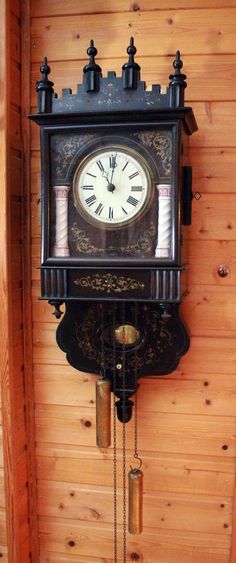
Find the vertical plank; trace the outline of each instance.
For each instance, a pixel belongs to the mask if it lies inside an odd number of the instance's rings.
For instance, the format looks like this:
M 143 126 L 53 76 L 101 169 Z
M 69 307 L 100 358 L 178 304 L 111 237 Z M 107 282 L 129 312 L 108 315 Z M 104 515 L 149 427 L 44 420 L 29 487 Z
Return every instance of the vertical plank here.
M 23 251 L 23 285 L 24 289 L 23 298 L 24 347 L 25 369 L 25 389 L 26 423 L 27 437 L 28 469 L 29 507 L 30 541 L 31 559 L 33 563 L 38 563 L 39 557 L 38 521 L 37 498 L 36 464 L 35 451 L 35 419 L 34 404 L 35 400 L 34 391 L 34 383 L 32 361 L 32 320 L 31 297 L 31 244 L 30 201 L 31 197 L 30 192 L 31 185 L 30 146 L 30 124 L 27 116 L 30 111 L 30 0 L 21 0 L 22 20 L 22 49 L 21 53 L 22 81 L 22 153 L 23 157 L 22 170 L 23 199 L 24 203 L 23 214 L 23 238 L 24 242 Z
M 7 271 L 6 222 L 7 199 L 6 195 L 7 175 L 7 168 L 6 164 L 7 152 L 6 129 L 7 121 L 6 117 L 7 113 L 6 88 L 5 76 L 7 55 L 6 46 L 6 25 L 7 19 L 5 2 L 0 2 L 0 49 L 1 55 L 0 78 L 1 87 L 0 90 L 0 120 L 1 124 L 0 131 L 0 221 L 1 225 L 0 234 L 1 261 L 0 276 L 0 299 L 1 303 L 0 330 L 0 340 L 1 344 L 0 351 L 1 396 L 5 397 L 5 390 L 7 386 L 9 365 L 8 367 L 8 317 L 6 293 L 7 283 Z M 2 417 L 5 425 L 8 418 L 8 411 L 6 403 L 2 401 L 3 407 Z M 0 542 L 2 548 L 6 547 L 6 538 L 2 531 L 1 525 Z M 4 464 L 8 463 L 8 459 L 6 459 L 7 448 L 8 444 L 6 439 L 5 446 Z M 4 508 L 3 515 L 5 526 L 7 521 L 6 511 Z M 6 487 L 10 487 L 7 479 L 6 481 Z
M 163 63 L 167 68 L 167 55 L 182 46 L 189 53 L 184 61 L 189 79 L 188 99 L 195 100 L 195 110 L 201 131 L 193 138 L 192 149 L 196 181 L 194 189 L 204 192 L 201 202 L 194 202 L 194 223 L 189 248 L 192 262 L 190 286 L 201 283 L 202 287 L 195 288 L 183 307 L 186 320 L 194 333 L 189 354 L 181 361 L 178 372 L 152 386 L 152 379 L 140 387 L 140 434 L 144 460 L 146 497 L 158 506 L 154 493 L 153 479 L 158 490 L 167 493 L 166 479 L 172 475 L 171 486 L 163 506 L 163 518 L 156 518 L 152 507 L 148 517 L 152 517 L 153 534 L 149 542 L 149 529 L 134 542 L 128 538 L 128 559 L 156 563 L 157 559 L 165 563 L 229 563 L 231 542 L 231 563 L 236 563 L 236 533 L 231 534 L 232 513 L 225 514 L 226 503 L 232 504 L 234 487 L 235 449 L 228 441 L 234 436 L 235 418 L 233 401 L 236 390 L 234 379 L 227 392 L 227 374 L 235 373 L 234 308 L 229 286 L 235 285 L 234 268 L 225 279 L 218 277 L 217 266 L 226 260 L 235 265 L 235 216 L 233 212 L 234 190 L 233 157 L 236 145 L 232 118 L 236 114 L 235 94 L 231 95 L 236 52 L 232 40 L 232 20 L 236 2 L 189 0 L 173 0 L 159 4 L 155 0 L 130 4 L 123 0 L 119 6 L 103 0 L 92 0 L 91 4 L 59 1 L 32 0 L 32 83 L 39 77 L 39 61 L 44 54 L 50 55 L 53 80 L 60 86 L 76 87 L 85 61 L 78 60 L 86 50 L 88 30 L 92 28 L 104 69 L 121 68 L 125 55 L 125 35 L 131 26 L 136 33 L 138 51 L 148 84 L 152 83 Z M 86 504 L 77 492 L 84 479 L 84 468 L 86 464 L 86 499 L 96 497 L 97 479 L 105 479 L 100 465 L 90 458 L 89 470 L 86 456 L 93 456 L 94 399 L 88 383 L 89 378 L 69 368 L 71 378 L 67 372 L 65 356 L 55 345 L 55 327 L 50 322 L 50 313 L 46 306 L 33 303 L 33 318 L 35 325 L 35 375 L 43 368 L 44 378 L 43 393 L 38 383 L 35 388 L 36 418 L 38 445 L 38 491 L 45 489 L 45 508 L 40 518 L 40 561 L 73 561 L 84 563 L 104 560 L 112 562 L 113 546 L 112 530 L 97 515 L 105 509 L 102 498 L 97 510 L 91 511 L 92 501 L 88 505 L 94 521 L 91 529 L 88 519 L 73 512 L 80 502 Z M 178 505 L 179 523 L 168 522 L 168 510 L 174 509 L 177 489 L 183 493 L 185 476 L 173 474 L 175 465 L 169 458 L 175 456 L 176 468 L 182 459 L 177 444 L 184 448 L 184 472 L 193 478 L 192 461 L 204 465 L 208 456 L 212 467 L 201 473 L 204 490 L 198 491 L 192 481 L 186 493 L 186 503 L 191 503 L 191 496 L 203 504 L 206 520 L 210 514 L 209 507 L 217 495 L 212 469 L 219 479 L 227 479 L 227 500 L 221 498 L 222 487 L 215 507 L 217 518 L 221 519 L 219 531 L 211 519 L 211 533 L 194 531 L 186 510 Z M 34 183 L 32 194 L 37 192 L 40 181 L 36 151 L 32 156 Z M 169 456 L 163 463 L 163 473 L 157 472 L 151 458 L 156 456 L 161 447 L 161 456 Z M 108 21 L 114 32 L 110 42 L 101 31 Z M 39 271 L 34 274 L 33 298 L 39 294 Z M 224 468 L 225 459 L 230 459 L 232 472 L 230 482 Z M 217 437 L 215 452 L 208 425 L 212 425 Z M 35 127 L 31 147 L 38 149 L 38 132 Z M 39 232 L 33 224 L 34 245 L 38 250 Z M 160 28 L 161 43 L 154 40 L 157 28 L 154 19 Z M 59 471 L 67 485 L 57 486 Z M 231 325 L 226 337 L 224 326 L 227 317 Z M 77 439 L 81 431 L 84 446 L 78 446 Z M 99 452 L 107 461 L 109 453 Z M 58 493 L 56 500 L 52 493 L 53 487 Z M 236 503 L 233 524 L 236 529 Z M 207 334 L 210 320 L 212 332 Z M 145 426 L 141 414 L 147 417 Z M 212 226 L 211 235 L 205 230 Z M 193 508 L 194 517 L 200 513 Z M 31 102 L 35 106 L 35 92 Z M 181 535 L 177 529 L 181 521 Z M 49 517 L 50 505 L 54 512 Z M 178 417 L 170 416 L 176 410 Z M 199 39 L 194 42 L 192 33 Z M 204 412 L 202 424 L 199 417 Z M 69 445 L 74 438 L 76 445 Z M 228 69 L 223 66 L 227 59 Z M 51 454 L 46 457 L 47 447 Z M 220 391 L 214 394 L 217 385 Z M 73 460 L 68 455 L 73 451 Z M 196 475 L 201 475 L 197 466 Z M 129 433 L 127 443 L 131 444 Z
M 1 231 L 0 239 L 1 245 L 1 267 L 0 286 L 1 310 L 0 334 L 1 342 L 1 366 L 2 415 L 4 466 L 6 505 L 6 520 L 8 563 L 28 563 L 30 559 L 28 515 L 28 498 L 26 452 L 25 408 L 24 387 L 23 344 L 22 277 L 22 189 L 21 172 L 22 168 L 21 153 L 21 102 L 19 96 L 15 97 L 14 88 L 14 75 L 16 66 L 20 61 L 21 28 L 19 14 L 15 13 L 20 4 L 14 0 L 1 2 L 1 51 L 3 58 L 1 85 L 3 85 L 1 103 L 1 175 L 0 191 L 1 205 L 0 211 Z M 17 165 L 17 174 L 12 169 L 12 164 L 15 158 Z M 17 268 L 12 257 L 14 252 L 18 255 Z

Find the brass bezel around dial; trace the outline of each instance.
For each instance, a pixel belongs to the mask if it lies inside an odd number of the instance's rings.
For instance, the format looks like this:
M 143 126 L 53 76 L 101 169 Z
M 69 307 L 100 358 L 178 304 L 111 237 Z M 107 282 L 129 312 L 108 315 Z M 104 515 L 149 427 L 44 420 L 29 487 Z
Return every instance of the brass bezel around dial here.
M 154 193 L 154 181 L 150 167 L 143 156 L 137 151 L 129 146 L 109 143 L 109 144 L 103 146 L 92 151 L 82 159 L 74 174 L 73 183 L 73 196 L 75 207 L 82 217 L 89 223 L 101 229 L 105 229 L 114 230 L 123 228 L 134 223 L 142 217 L 150 206 Z M 139 165 L 143 170 L 147 180 L 147 193 L 144 201 L 141 207 L 133 217 L 130 217 L 123 221 L 114 223 L 111 223 L 97 219 L 87 212 L 79 197 L 79 189 L 78 191 L 79 180 L 88 162 L 94 158 L 105 152 L 111 152 L 115 152 L 115 151 L 124 153 L 127 157 L 131 157 L 137 161 Z

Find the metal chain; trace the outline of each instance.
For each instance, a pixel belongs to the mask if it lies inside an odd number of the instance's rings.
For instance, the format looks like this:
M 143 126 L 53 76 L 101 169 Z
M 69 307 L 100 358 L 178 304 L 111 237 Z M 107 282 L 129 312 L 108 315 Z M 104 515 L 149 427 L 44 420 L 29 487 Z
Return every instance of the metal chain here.
M 117 546 L 118 546 L 117 535 L 117 443 L 116 420 L 116 398 L 115 394 L 116 382 L 116 351 L 115 336 L 116 313 L 116 304 L 113 304 L 113 338 L 113 479 L 114 501 L 114 563 L 117 563 L 118 559 Z
M 117 505 L 117 439 L 116 416 L 117 416 L 116 409 L 116 398 L 115 394 L 116 386 L 116 345 L 115 340 L 116 310 L 116 306 L 114 303 L 113 310 L 113 475 L 114 497 L 114 563 L 118 563 L 118 536 L 117 531 L 118 521 L 117 512 L 118 514 Z M 123 423 L 122 430 L 122 454 L 123 476 L 123 563 L 127 563 L 127 516 L 126 493 L 127 484 L 126 467 L 126 423 Z M 125 304 L 123 301 L 122 306 L 122 323 L 123 327 L 122 358 L 122 380 L 123 402 L 125 399 L 125 338 Z
M 122 442 L 123 452 L 123 562 L 126 563 L 127 549 L 127 544 L 126 546 L 127 540 L 127 532 L 126 523 L 127 519 L 126 498 L 126 479 L 127 481 L 126 472 L 126 423 L 123 422 Z
M 137 458 L 138 456 L 138 404 L 137 406 L 138 401 L 137 394 L 137 390 L 135 395 L 134 414 L 134 457 Z
M 114 563 L 118 562 L 117 544 L 118 546 L 117 537 L 117 443 L 116 420 L 116 408 L 115 404 L 116 400 L 115 394 L 116 380 L 116 353 L 115 338 L 113 341 L 113 363 L 112 367 L 113 375 L 113 436 L 113 479 L 114 501 Z M 101 309 L 101 364 L 102 364 L 100 377 L 105 379 L 105 372 L 106 368 L 105 363 L 105 354 L 104 331 L 104 305 L 103 303 L 100 305 Z M 116 303 L 113 306 L 113 335 L 115 331 L 116 315 Z
M 101 361 L 101 369 L 100 376 L 102 379 L 105 378 L 105 355 L 104 336 L 104 304 L 102 303 L 100 304 L 101 312 Z
M 122 441 L 123 463 L 123 563 L 126 563 L 127 557 L 127 528 L 126 523 L 127 519 L 126 498 L 126 479 L 127 481 L 126 472 L 126 424 L 127 423 L 123 422 L 122 435 Z M 126 369 L 125 362 L 125 320 L 126 315 L 125 306 L 125 302 L 122 302 L 122 323 L 123 327 L 122 358 L 122 377 L 123 397 L 123 401 L 125 401 L 125 367 Z
M 141 468 L 142 464 L 142 460 L 139 455 L 138 448 L 138 380 L 137 359 L 137 349 L 135 352 L 135 380 L 136 390 L 134 404 L 134 454 L 133 456 L 135 460 L 138 460 L 140 464 L 139 469 Z M 139 304 L 135 303 L 135 323 L 136 329 L 138 326 L 138 305 Z
M 116 407 L 115 405 L 116 399 L 114 394 L 113 399 L 113 475 L 114 497 L 114 563 L 117 563 L 118 559 L 117 548 L 117 444 L 116 421 Z

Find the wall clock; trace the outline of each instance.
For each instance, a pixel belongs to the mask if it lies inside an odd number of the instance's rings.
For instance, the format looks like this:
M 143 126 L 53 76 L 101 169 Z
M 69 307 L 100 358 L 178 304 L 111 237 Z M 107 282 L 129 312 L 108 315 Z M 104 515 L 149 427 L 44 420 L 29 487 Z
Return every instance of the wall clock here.
M 186 293 L 186 279 L 187 267 L 185 245 L 185 229 L 191 222 L 191 168 L 188 164 L 187 149 L 189 137 L 197 128 L 192 109 L 184 106 L 184 93 L 186 86 L 186 76 L 181 72 L 182 62 L 177 51 L 169 84 L 165 94 L 157 84 L 149 91 L 140 78 L 140 67 L 134 59 L 136 51 L 132 37 L 128 49 L 128 62 L 123 65 L 121 78 L 111 71 L 103 79 L 101 69 L 95 60 L 97 52 L 92 40 L 88 49 L 89 62 L 84 69 L 84 79 L 74 95 L 69 88 L 62 91 L 62 96 L 58 98 L 48 77 L 50 70 L 46 58 L 41 67 L 41 78 L 37 83 L 38 113 L 29 117 L 41 126 L 42 185 L 42 236 L 41 297 L 54 306 L 56 318 L 62 317 L 60 306 L 65 302 L 65 311 L 57 330 L 57 341 L 72 366 L 79 370 L 100 375 L 96 383 L 97 443 L 98 447 L 109 447 L 111 443 L 111 392 L 113 396 L 114 411 L 123 425 L 123 526 L 124 532 L 123 560 L 126 561 L 126 424 L 131 418 L 134 405 L 135 429 L 134 466 L 128 474 L 129 496 L 129 533 L 142 532 L 142 485 L 143 477 L 138 449 L 137 414 L 137 392 L 140 377 L 151 375 L 166 375 L 176 368 L 182 355 L 189 349 L 189 336 L 179 314 L 180 304 Z M 113 416 L 114 454 L 114 561 L 117 561 L 116 416 Z

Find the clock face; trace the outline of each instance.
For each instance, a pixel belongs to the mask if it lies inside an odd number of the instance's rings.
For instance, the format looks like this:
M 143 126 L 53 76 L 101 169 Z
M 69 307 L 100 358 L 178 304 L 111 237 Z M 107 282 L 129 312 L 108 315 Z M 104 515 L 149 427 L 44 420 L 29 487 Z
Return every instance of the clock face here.
M 151 178 L 147 165 L 139 154 L 135 150 L 114 145 L 110 145 L 103 149 L 94 151 L 88 156 L 84 160 L 80 165 L 75 173 L 73 191 L 74 189 L 74 201 L 77 208 L 87 220 L 99 226 L 109 228 L 115 228 L 129 223 L 140 216 L 147 206 L 150 200 L 151 194 Z

